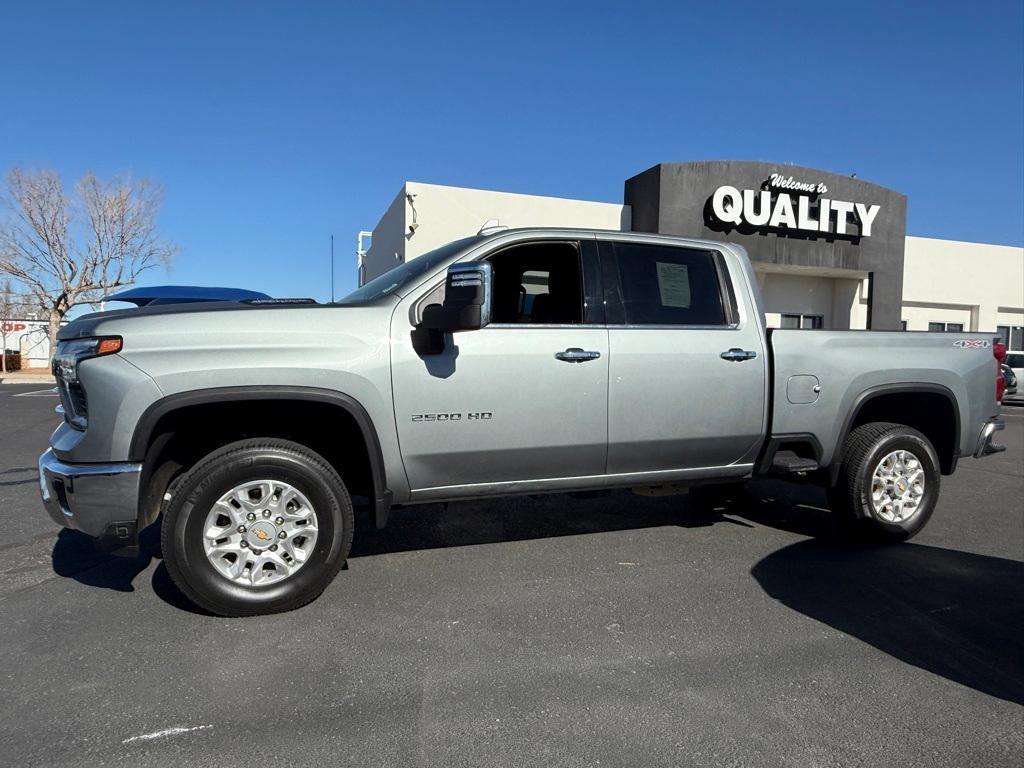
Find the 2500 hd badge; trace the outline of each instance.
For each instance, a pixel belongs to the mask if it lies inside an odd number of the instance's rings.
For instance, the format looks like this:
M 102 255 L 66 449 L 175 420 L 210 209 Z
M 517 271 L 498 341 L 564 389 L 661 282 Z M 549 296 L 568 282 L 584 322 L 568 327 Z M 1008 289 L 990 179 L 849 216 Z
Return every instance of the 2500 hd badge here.
M 463 420 L 464 413 L 456 412 L 450 413 L 422 414 L 412 414 L 412 422 L 444 422 L 459 421 Z M 465 414 L 465 420 L 490 420 L 492 417 L 492 412 L 470 412 Z

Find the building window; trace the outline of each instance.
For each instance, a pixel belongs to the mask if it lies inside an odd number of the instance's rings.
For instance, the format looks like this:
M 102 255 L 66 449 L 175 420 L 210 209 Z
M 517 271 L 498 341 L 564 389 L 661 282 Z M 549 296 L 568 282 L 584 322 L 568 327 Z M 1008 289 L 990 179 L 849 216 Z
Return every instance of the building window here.
M 962 323 L 929 322 L 928 327 L 928 332 L 963 332 L 964 328 Z
M 819 329 L 823 328 L 823 315 L 789 314 L 784 313 L 781 316 L 780 328 L 785 329 Z
M 901 320 L 901 330 L 905 332 L 908 328 L 908 321 L 906 320 Z
M 1024 326 L 997 326 L 997 333 L 1010 350 L 1024 350 Z

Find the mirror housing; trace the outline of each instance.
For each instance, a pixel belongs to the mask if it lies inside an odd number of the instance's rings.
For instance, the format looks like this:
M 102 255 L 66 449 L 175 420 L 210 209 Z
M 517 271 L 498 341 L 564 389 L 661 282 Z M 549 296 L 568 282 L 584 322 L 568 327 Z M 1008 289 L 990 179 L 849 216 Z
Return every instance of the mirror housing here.
M 446 333 L 481 329 L 490 323 L 492 286 L 493 279 L 492 266 L 489 262 L 462 262 L 451 265 L 447 271 L 444 304 L 431 304 L 424 308 L 419 328 Z

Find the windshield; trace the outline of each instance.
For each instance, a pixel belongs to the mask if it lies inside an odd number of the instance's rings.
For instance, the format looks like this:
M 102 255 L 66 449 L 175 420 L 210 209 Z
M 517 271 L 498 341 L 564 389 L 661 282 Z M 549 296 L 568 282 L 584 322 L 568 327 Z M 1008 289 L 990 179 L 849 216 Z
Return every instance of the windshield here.
M 478 236 L 457 240 L 435 249 L 402 264 L 372 280 L 343 298 L 338 302 L 343 304 L 366 303 L 388 296 L 415 281 L 449 258 L 482 238 Z

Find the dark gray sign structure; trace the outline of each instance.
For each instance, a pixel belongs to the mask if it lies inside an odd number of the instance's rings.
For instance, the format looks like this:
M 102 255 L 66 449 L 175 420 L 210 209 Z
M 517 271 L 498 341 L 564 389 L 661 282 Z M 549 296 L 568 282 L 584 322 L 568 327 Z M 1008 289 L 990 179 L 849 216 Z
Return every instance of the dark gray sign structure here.
M 894 331 L 900 329 L 906 221 L 906 195 L 848 176 L 798 166 L 746 161 L 710 161 L 706 162 L 659 164 L 625 181 L 625 203 L 632 207 L 632 230 L 724 240 L 743 245 L 754 262 L 824 270 L 851 270 L 869 275 L 868 328 Z

